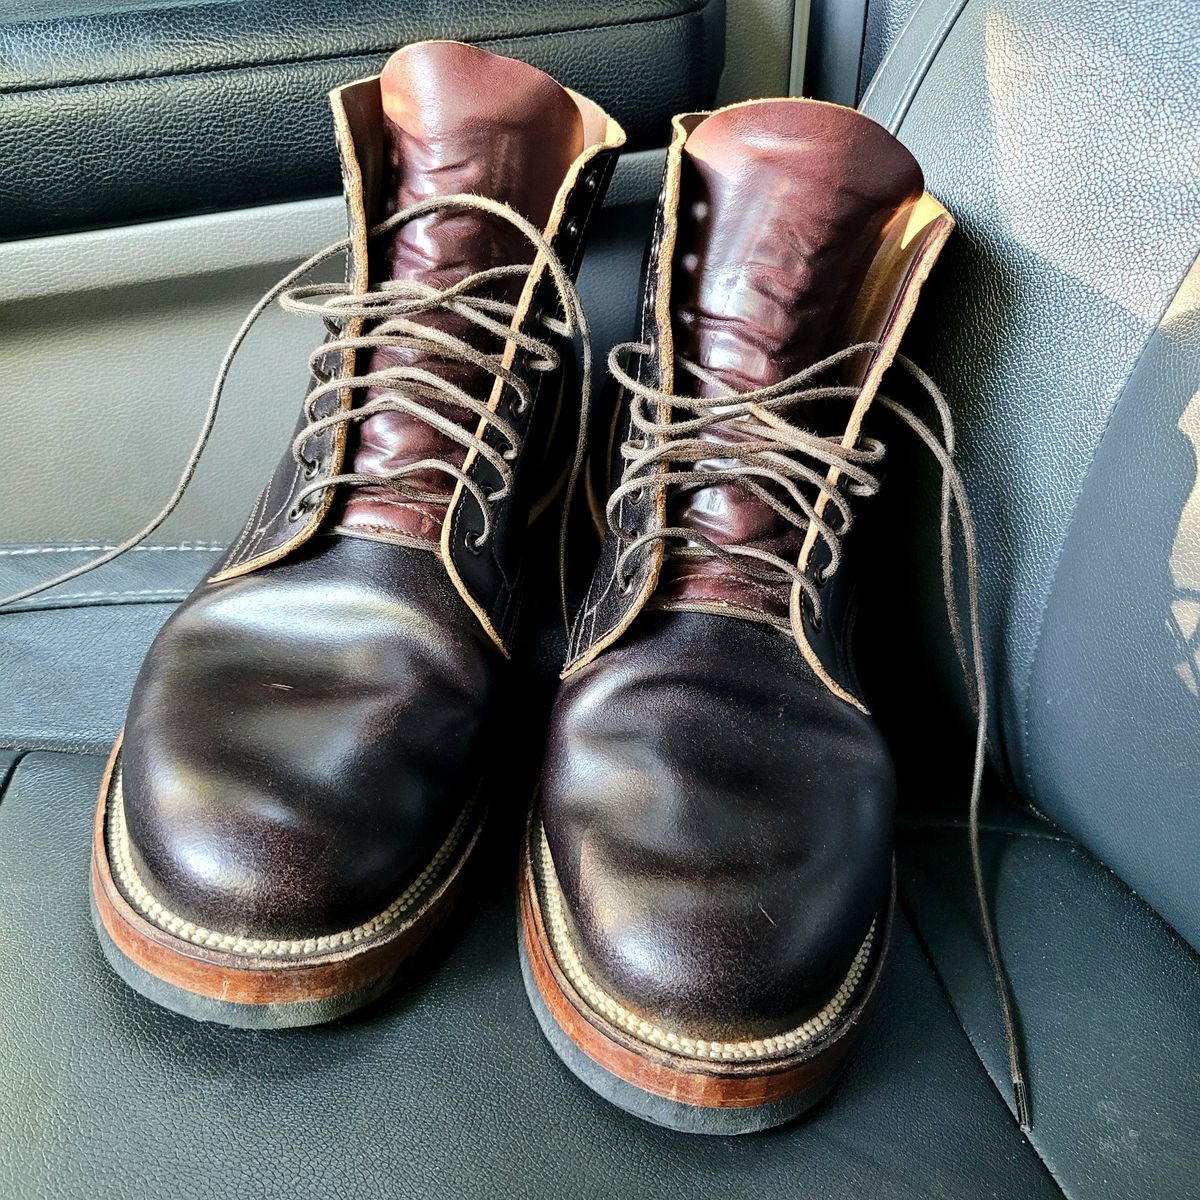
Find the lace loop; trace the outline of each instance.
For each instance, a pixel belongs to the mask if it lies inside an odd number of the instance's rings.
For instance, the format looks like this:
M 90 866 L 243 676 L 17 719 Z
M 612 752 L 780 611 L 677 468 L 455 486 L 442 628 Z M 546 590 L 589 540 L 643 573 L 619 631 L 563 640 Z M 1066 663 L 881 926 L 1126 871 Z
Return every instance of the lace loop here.
M 829 574 L 836 570 L 841 560 L 840 540 L 852 525 L 853 513 L 841 488 L 828 482 L 829 469 L 836 469 L 856 495 L 871 495 L 878 489 L 878 479 L 869 469 L 883 457 L 884 447 L 872 439 L 852 448 L 843 446 L 840 438 L 818 436 L 792 424 L 779 412 L 802 401 L 855 399 L 858 387 L 815 383 L 822 375 L 856 355 L 881 348 L 877 342 L 852 345 L 775 384 L 739 394 L 715 374 L 679 356 L 675 368 L 716 390 L 716 397 L 678 396 L 639 382 L 622 365 L 624 356 L 653 356 L 649 343 L 623 343 L 609 355 L 609 371 L 631 397 L 632 436 L 619 448 L 624 462 L 622 480 L 610 495 L 606 511 L 610 527 L 626 545 L 618 561 L 619 582 L 627 577 L 629 558 L 657 542 L 680 542 L 671 552 L 680 557 L 717 557 L 749 576 L 765 582 L 790 582 L 801 589 L 817 624 L 821 618 L 821 601 L 815 582 L 793 562 L 757 548 L 722 545 L 688 527 L 662 527 L 631 538 L 617 522 L 621 502 L 655 484 L 680 488 L 733 484 L 743 488 L 798 530 L 814 525 L 830 556 Z M 738 440 L 718 442 L 701 436 L 718 425 L 737 431 Z M 804 490 L 804 484 L 825 502 L 814 501 Z M 831 509 L 839 521 L 836 527 L 825 514 Z M 722 466 L 697 467 L 718 460 Z
M 312 481 L 297 494 L 297 505 L 320 492 L 340 487 L 384 486 L 415 502 L 445 502 L 447 497 L 410 482 L 410 477 L 433 471 L 448 476 L 471 496 L 480 512 L 483 527 L 468 546 L 476 554 L 489 542 L 493 528 L 493 507 L 510 495 L 523 442 L 521 433 L 494 407 L 422 365 L 394 365 L 348 376 L 323 372 L 305 402 L 309 423 L 293 438 L 292 454 L 300 466 L 308 442 L 334 428 L 356 424 L 381 413 L 398 412 L 419 421 L 490 465 L 500 484 L 487 491 L 458 463 L 436 456 L 373 474 L 351 471 Z M 561 357 L 548 340 L 512 326 L 518 306 L 477 292 L 499 282 L 528 277 L 537 265 L 517 265 L 486 268 L 442 289 L 417 280 L 388 280 L 361 294 L 335 282 L 289 287 L 278 297 L 284 310 L 318 317 L 337 333 L 309 358 L 315 367 L 333 352 L 387 349 L 412 350 L 422 357 L 470 365 L 491 374 L 515 394 L 514 404 L 523 411 L 532 399 L 528 383 L 504 362 L 504 353 L 486 353 L 462 338 L 418 320 L 433 311 L 453 313 L 525 353 L 530 371 L 549 372 L 561 366 Z M 436 204 L 483 208 L 515 226 L 548 262 L 554 255 L 538 231 L 512 210 L 482 197 L 452 197 Z M 345 390 L 377 389 L 381 393 L 365 403 L 316 416 L 321 400 Z M 374 237 L 428 209 L 421 203 L 393 216 L 371 231 Z M 566 275 L 554 281 L 570 290 L 562 297 L 568 320 L 557 323 L 563 334 L 573 334 L 572 287 Z M 474 416 L 484 429 L 476 431 L 445 415 L 434 406 L 449 407 Z M 346 336 L 345 327 L 356 320 L 370 323 L 368 331 Z M 485 434 L 493 430 L 505 444 L 498 449 Z

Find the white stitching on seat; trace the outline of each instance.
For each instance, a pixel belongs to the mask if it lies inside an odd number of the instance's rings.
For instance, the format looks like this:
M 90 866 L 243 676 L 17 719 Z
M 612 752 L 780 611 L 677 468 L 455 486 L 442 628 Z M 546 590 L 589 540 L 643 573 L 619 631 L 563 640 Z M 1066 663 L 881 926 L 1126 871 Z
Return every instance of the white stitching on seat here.
M 719 1042 L 692 1038 L 656 1026 L 625 1007 L 597 985 L 585 969 L 570 940 L 562 900 L 544 827 L 538 830 L 540 853 L 532 856 L 535 875 L 544 915 L 546 932 L 557 961 L 576 991 L 598 1015 L 640 1040 L 679 1056 L 705 1060 L 738 1061 L 781 1058 L 801 1051 L 831 1031 L 852 1002 L 866 973 L 877 927 L 874 920 L 843 981 L 829 1002 L 815 1015 L 793 1029 L 766 1038 Z
M 125 895 L 150 920 L 169 933 L 198 945 L 235 954 L 263 957 L 282 957 L 320 954 L 357 944 L 378 934 L 394 924 L 418 903 L 437 881 L 442 869 L 458 844 L 476 806 L 474 801 L 466 806 L 432 860 L 402 894 L 377 916 L 353 928 L 313 938 L 281 939 L 261 939 L 212 931 L 176 915 L 161 904 L 145 886 L 133 863 L 124 811 L 121 777 L 118 771 L 114 776 L 109 804 L 107 843 L 110 866 Z
M 44 608 L 63 601 L 97 599 L 147 597 L 158 596 L 182 599 L 187 593 L 186 588 L 176 587 L 165 589 L 149 589 L 118 591 L 98 591 L 62 594 L 50 592 L 45 599 L 32 597 L 27 601 L 14 603 L 11 607 L 14 612 L 36 608 Z
M 43 554 L 55 554 L 77 552 L 98 552 L 116 549 L 115 544 L 94 544 L 88 545 L 36 546 L 9 548 L 0 548 L 0 556 L 16 557 Z M 180 552 L 214 552 L 224 549 L 223 545 L 204 543 L 182 543 L 175 545 L 139 546 L 131 548 L 133 552 L 151 553 L 175 551 Z

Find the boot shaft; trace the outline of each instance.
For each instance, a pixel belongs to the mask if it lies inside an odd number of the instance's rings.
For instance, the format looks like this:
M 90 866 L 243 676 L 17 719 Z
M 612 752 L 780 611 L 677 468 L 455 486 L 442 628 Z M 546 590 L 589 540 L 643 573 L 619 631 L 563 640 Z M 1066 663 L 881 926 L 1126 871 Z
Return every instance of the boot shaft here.
M 370 231 L 407 204 L 465 191 L 504 203 L 535 226 L 573 278 L 580 260 L 590 218 L 603 197 L 625 135 L 599 107 L 526 64 L 454 42 L 435 42 L 406 47 L 378 75 L 336 90 L 330 96 L 349 220 L 347 289 L 360 297 L 392 279 L 443 288 L 484 269 L 531 264 L 527 277 L 494 285 L 490 298 L 516 303 L 510 330 L 554 343 L 564 367 L 553 372 L 535 371 L 515 341 L 465 327 L 452 312 L 433 312 L 419 322 L 497 359 L 529 388 L 532 402 L 515 411 L 511 388 L 487 371 L 419 349 L 345 350 L 337 366 L 339 379 L 398 366 L 427 370 L 502 414 L 523 440 L 511 487 L 489 515 L 493 534 L 477 548 L 486 521 L 473 494 L 445 473 L 414 471 L 415 484 L 430 497 L 400 500 L 383 487 L 326 488 L 311 506 L 297 505 L 297 497 L 341 473 L 373 475 L 437 459 L 462 470 L 484 496 L 497 492 L 500 480 L 488 459 L 403 412 L 379 413 L 359 422 L 331 424 L 305 441 L 311 472 L 299 471 L 292 453 L 285 454 L 214 580 L 233 578 L 281 560 L 321 530 L 432 547 L 439 553 L 454 584 L 492 638 L 502 647 L 508 636 L 525 527 L 546 489 L 566 473 L 560 446 L 550 447 L 551 430 L 577 421 L 578 396 L 572 391 L 570 340 L 547 332 L 541 315 L 562 315 L 547 265 L 505 221 L 475 210 L 444 209 L 414 218 L 381 239 Z M 311 415 L 319 420 L 369 403 L 388 388 L 344 388 L 324 398 Z M 434 404 L 433 410 L 504 452 L 494 425 Z M 353 340 L 371 329 L 358 317 L 341 327 L 340 336 Z
M 569 92 L 537 68 L 463 44 L 420 43 L 395 52 L 380 75 L 381 219 L 432 197 L 465 194 L 485 196 L 509 206 L 540 230 L 547 228 L 558 192 L 584 147 L 584 112 Z M 533 263 L 534 247 L 517 229 L 487 212 L 473 209 L 439 210 L 406 223 L 368 248 L 370 280 L 416 280 L 437 288 L 447 287 L 480 270 Z M 347 492 L 336 521 L 341 528 L 391 533 L 437 543 L 454 480 L 438 470 L 406 473 L 407 481 L 439 498 L 432 500 L 406 498 L 388 487 L 357 488 Z M 349 430 L 347 460 L 355 472 L 378 475 L 433 459 L 461 464 L 467 451 L 438 429 L 401 411 L 375 414 Z M 471 394 L 487 397 L 495 378 L 483 368 L 410 347 L 388 347 L 368 355 L 367 372 L 406 367 L 430 370 Z M 466 342 L 485 354 L 501 354 L 505 342 L 457 313 L 439 310 L 416 318 L 417 323 Z M 521 279 L 500 280 L 485 294 L 513 304 L 520 298 Z M 477 418 L 435 398 L 430 407 L 463 427 L 473 427 Z M 363 401 L 370 402 L 388 389 L 368 388 Z

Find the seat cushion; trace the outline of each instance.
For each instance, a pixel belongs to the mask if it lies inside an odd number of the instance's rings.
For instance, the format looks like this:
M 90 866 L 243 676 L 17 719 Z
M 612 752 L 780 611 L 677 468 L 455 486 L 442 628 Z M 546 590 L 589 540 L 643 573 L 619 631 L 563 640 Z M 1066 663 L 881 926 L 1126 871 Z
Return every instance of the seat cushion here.
M 801 1198 L 857 1193 L 880 1198 L 1038 1196 L 1184 1198 L 1200 1169 L 1200 1097 L 1177 1067 L 1200 1058 L 1200 971 L 1194 954 L 1126 886 L 1050 823 L 997 802 L 987 814 L 988 875 L 1023 1024 L 1035 1110 L 1031 1145 L 1004 1106 L 1008 1089 L 990 976 L 980 944 L 961 821 L 962 779 L 927 784 L 904 799 L 900 852 L 901 915 L 885 977 L 881 1012 L 843 1086 L 812 1117 L 769 1136 L 728 1141 L 679 1137 L 626 1118 L 577 1084 L 541 1039 L 520 983 L 513 906 L 516 842 L 540 762 L 544 694 L 563 649 L 549 631 L 539 639 L 540 667 L 528 666 L 522 702 L 511 705 L 509 784 L 497 792 L 484 855 L 450 935 L 407 987 L 341 1025 L 288 1033 L 251 1033 L 193 1024 L 153 1007 L 125 988 L 104 964 L 90 926 L 87 895 L 87 842 L 105 751 L 121 722 L 129 688 L 151 636 L 213 552 L 186 550 L 139 552 L 86 584 L 63 585 L 55 606 L 3 616 L 6 688 L 0 698 L 0 776 L 8 772 L 0 806 L 0 1089 L 0 1194 L 94 1195 L 98 1180 L 128 1194 L 327 1195 L 333 1180 L 355 1193 L 491 1195 L 515 1187 L 531 1195 L 728 1195 L 734 1179 L 749 1195 Z M 5 558 L 10 585 L 48 556 L 69 562 L 77 551 Z M 68 595 L 115 592 L 78 608 Z M 145 592 L 162 593 L 158 603 L 129 602 Z
M 842 1087 L 811 1118 L 769 1136 L 734 1139 L 683 1137 L 631 1119 L 578 1085 L 542 1039 L 524 993 L 517 963 L 513 863 L 522 795 L 495 796 L 501 818 L 486 835 L 486 851 L 447 936 L 410 985 L 338 1025 L 288 1032 L 250 1032 L 196 1024 L 151 1006 L 123 985 L 104 963 L 90 925 L 85 877 L 92 808 L 104 761 L 98 756 L 33 752 L 21 761 L 0 803 L 0 1094 L 0 1194 L 87 1198 L 102 1194 L 294 1197 L 365 1195 L 726 1197 L 731 1194 L 792 1200 L 853 1194 L 879 1198 L 1058 1197 L 1058 1189 L 1010 1118 L 903 921 L 893 944 L 880 1015 Z
M 110 564 L 20 603 L 0 617 L 0 747 L 107 752 L 122 725 L 129 696 L 142 659 L 163 622 L 215 562 L 222 548 L 208 543 L 182 542 L 141 547 Z M 0 547 L 0 595 L 10 594 L 90 560 L 103 547 L 95 542 Z
M 1193 0 L 1165 0 L 1152 11 L 1119 0 L 922 0 L 864 98 L 863 109 L 894 130 L 923 164 L 928 188 L 954 213 L 959 225 L 925 293 L 907 350 L 945 387 L 958 424 L 958 455 L 979 528 L 983 617 L 992 688 L 992 745 L 1018 792 L 1100 857 L 1200 949 L 1200 804 L 1200 521 L 1198 510 L 1200 335 L 1200 127 L 1194 117 L 1200 82 Z M 879 628 L 891 651 L 895 701 L 918 716 L 912 732 L 930 754 L 942 754 L 948 720 L 930 699 L 958 675 L 941 605 L 937 481 L 930 473 L 916 506 L 907 501 L 923 477 L 892 458 L 885 496 L 893 555 Z
M 1171 1199 L 1193 1196 L 1200 1176 L 1200 1096 L 1194 1066 L 1200 1059 L 1200 959 L 1161 918 L 1083 848 L 1046 820 L 996 804 L 985 814 L 983 842 L 985 874 L 993 896 L 1000 944 L 1018 1004 L 1032 1103 L 1032 1142 L 1067 1197 Z M 900 837 L 900 884 L 902 900 L 959 1020 L 1003 1093 L 1010 1091 L 1006 1053 L 975 908 L 965 827 L 951 816 L 953 797 L 942 795 L 941 812 L 912 817 Z

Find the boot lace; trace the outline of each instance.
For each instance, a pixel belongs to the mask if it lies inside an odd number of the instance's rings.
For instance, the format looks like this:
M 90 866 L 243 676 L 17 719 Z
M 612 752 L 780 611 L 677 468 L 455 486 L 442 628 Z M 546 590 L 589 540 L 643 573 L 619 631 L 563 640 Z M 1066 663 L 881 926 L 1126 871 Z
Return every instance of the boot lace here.
M 752 494 L 799 531 L 813 525 L 830 554 L 821 579 L 834 575 L 842 559 L 841 542 L 854 520 L 848 496 L 875 495 L 880 480 L 872 470 L 885 454 L 882 442 L 865 437 L 847 448 L 839 436 L 823 437 L 799 427 L 784 414 L 807 402 L 857 399 L 859 387 L 821 383 L 821 378 L 856 356 L 882 349 L 878 341 L 853 344 L 773 385 L 739 393 L 709 371 L 677 355 L 675 369 L 709 386 L 717 395 L 703 398 L 677 395 L 639 382 L 624 366 L 624 359 L 654 357 L 650 344 L 631 342 L 613 348 L 608 368 L 630 397 L 632 433 L 620 448 L 624 471 L 605 508 L 609 527 L 623 545 L 616 564 L 617 588 L 629 594 L 631 561 L 657 543 L 667 543 L 677 557 L 717 557 L 754 579 L 796 584 L 818 627 L 822 619 L 819 586 L 797 563 L 752 546 L 720 545 L 692 527 L 667 526 L 638 534 L 620 527 L 620 504 L 625 497 L 641 498 L 649 488 L 692 489 L 699 486 L 734 485 Z M 902 419 L 933 456 L 941 472 L 941 562 L 945 606 L 958 658 L 973 704 L 976 726 L 969 804 L 968 836 L 976 903 L 1004 1033 L 1017 1118 L 1022 1130 L 1030 1129 L 1029 1101 L 1012 989 L 999 949 L 984 877 L 980 843 L 980 815 L 988 729 L 988 696 L 981 630 L 976 529 L 963 480 L 954 463 L 955 431 L 948 403 L 934 381 L 910 359 L 898 354 L 894 363 L 910 375 L 935 406 L 941 437 L 906 407 L 880 394 L 873 401 Z M 955 596 L 953 516 L 957 517 L 965 562 L 968 636 L 964 636 Z M 789 617 L 794 638 L 803 639 L 800 606 L 792 604 Z M 702 434 L 719 426 L 738 435 L 733 441 L 705 439 Z M 831 468 L 847 480 L 844 492 L 829 476 Z
M 330 335 L 308 358 L 315 385 L 305 398 L 305 424 L 292 442 L 291 454 L 310 482 L 298 492 L 289 519 L 299 520 L 319 492 L 342 486 L 386 486 L 412 499 L 445 502 L 447 496 L 417 487 L 404 477 L 431 469 L 451 476 L 478 502 L 484 529 L 469 542 L 478 551 L 493 534 L 492 507 L 510 493 L 523 438 L 502 413 L 420 365 L 399 365 L 345 377 L 326 368 L 326 357 L 344 350 L 407 348 L 426 356 L 481 367 L 500 380 L 510 393 L 509 412 L 519 416 L 531 401 L 529 386 L 503 362 L 503 353 L 486 354 L 462 339 L 418 322 L 419 315 L 439 311 L 455 313 L 529 354 L 528 368 L 540 372 L 557 370 L 562 357 L 548 340 L 510 327 L 517 306 L 473 292 L 489 290 L 497 281 L 529 276 L 544 264 L 562 307 L 563 318 L 541 315 L 536 322 L 546 332 L 580 340 L 582 348 L 581 406 L 578 438 L 566 489 L 569 497 L 575 490 L 585 454 L 591 380 L 590 328 L 568 271 L 536 227 L 506 205 L 482 196 L 459 194 L 425 200 L 400 211 L 369 230 L 375 239 L 414 219 L 447 207 L 485 210 L 515 227 L 537 251 L 534 264 L 487 268 L 441 290 L 416 281 L 385 281 L 361 294 L 340 283 L 300 285 L 298 281 L 325 262 L 351 249 L 348 237 L 316 253 L 280 279 L 254 305 L 235 334 L 220 363 L 198 436 L 172 493 L 158 513 L 136 533 L 82 564 L 0 599 L 0 610 L 92 571 L 124 555 L 150 537 L 178 507 L 195 474 L 217 418 L 226 381 L 237 352 L 259 317 L 277 300 L 286 311 L 320 316 Z M 486 493 L 459 465 L 440 458 L 429 458 L 378 474 L 351 472 L 316 480 L 319 464 L 304 453 L 312 438 L 330 428 L 356 423 L 383 411 L 403 412 L 433 427 L 467 450 L 474 450 L 497 470 L 501 486 Z M 434 402 L 462 409 L 498 431 L 505 444 L 501 450 L 431 407 Z M 347 388 L 378 388 L 384 391 L 365 405 L 320 414 L 321 401 Z M 344 328 L 358 317 L 372 322 L 368 332 L 346 337 Z M 565 546 L 565 518 L 559 536 Z
M 587 319 L 568 271 L 537 229 L 513 210 L 488 198 L 464 194 L 426 200 L 395 214 L 369 231 L 372 239 L 438 208 L 465 207 L 489 211 L 518 228 L 538 252 L 534 265 L 486 269 L 442 290 L 413 281 L 388 281 L 360 294 L 343 284 L 298 284 L 307 273 L 350 248 L 348 237 L 330 245 L 284 276 L 250 310 L 222 358 L 195 444 L 167 502 L 144 527 L 117 545 L 72 569 L 0 599 L 0 610 L 112 562 L 148 539 L 176 510 L 195 474 L 217 418 L 225 384 L 236 353 L 258 319 L 277 299 L 286 310 L 320 316 L 331 336 L 308 359 L 316 385 L 305 398 L 305 425 L 292 441 L 292 456 L 313 481 L 298 492 L 292 519 L 321 491 L 342 486 L 387 486 L 419 501 L 446 499 L 408 482 L 404 476 L 432 469 L 452 476 L 477 500 L 485 522 L 474 548 L 492 536 L 492 506 L 509 494 L 522 437 L 505 416 L 423 367 L 404 365 L 343 377 L 325 367 L 326 357 L 341 351 L 395 347 L 485 368 L 512 392 L 511 409 L 519 414 L 530 401 L 528 386 L 495 355 L 413 319 L 436 310 L 454 312 L 531 354 L 530 370 L 553 371 L 561 363 L 556 349 L 542 338 L 509 328 L 515 306 L 473 293 L 545 265 L 565 316 L 539 318 L 547 332 L 580 339 L 583 359 L 580 420 L 560 531 L 560 562 L 565 554 L 568 516 L 585 456 L 591 384 L 591 345 Z M 856 387 L 811 385 L 822 373 L 880 345 L 869 341 L 849 347 L 774 385 L 739 394 L 701 367 L 678 358 L 676 367 L 719 391 L 715 400 L 678 396 L 639 383 L 623 368 L 622 357 L 653 355 L 647 343 L 618 344 L 608 357 L 611 373 L 630 395 L 633 426 L 639 435 L 620 447 L 626 467 L 607 504 L 608 523 L 623 545 L 616 570 L 626 588 L 630 560 L 657 541 L 682 542 L 676 553 L 717 556 L 757 578 L 795 581 L 820 620 L 818 589 L 794 563 L 753 547 L 720 546 L 696 530 L 674 526 L 635 535 L 617 524 L 620 500 L 654 486 L 688 487 L 732 483 L 745 488 L 799 529 L 812 522 L 829 550 L 828 578 L 841 562 L 840 542 L 853 521 L 849 502 L 826 478 L 831 467 L 847 477 L 849 495 L 873 495 L 880 481 L 869 469 L 881 460 L 885 447 L 870 438 L 850 448 L 795 427 L 780 413 L 800 401 L 856 397 Z M 932 379 L 907 358 L 897 354 L 895 362 L 915 379 L 937 409 L 942 438 L 906 408 L 881 395 L 874 400 L 908 424 L 938 463 L 942 474 L 941 539 L 945 603 L 962 669 L 975 705 L 976 734 L 969 809 L 969 840 L 976 900 L 1005 1036 L 1018 1120 L 1025 1131 L 1031 1123 L 1013 995 L 999 950 L 983 874 L 979 828 L 988 718 L 988 701 L 979 610 L 977 541 L 966 489 L 954 463 L 954 428 L 948 404 Z M 456 464 L 433 457 L 380 475 L 355 472 L 315 479 L 319 464 L 304 453 L 314 434 L 385 411 L 406 412 L 483 457 L 495 468 L 501 485 L 487 494 Z M 954 597 L 952 510 L 957 516 L 964 547 L 969 639 L 964 638 Z M 429 406 L 434 401 L 469 411 L 502 435 L 501 451 Z M 384 392 L 363 406 L 320 414 L 320 400 L 345 388 L 380 388 Z M 697 436 L 705 429 L 732 423 L 743 440 L 717 443 Z M 369 331 L 351 338 L 342 331 L 357 317 L 373 322 Z M 810 484 L 838 516 L 834 524 L 803 486 Z M 653 416 L 652 406 L 684 417 L 670 422 Z M 717 454 L 728 466 L 699 468 Z M 800 637 L 799 615 L 792 605 L 792 629 Z

